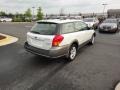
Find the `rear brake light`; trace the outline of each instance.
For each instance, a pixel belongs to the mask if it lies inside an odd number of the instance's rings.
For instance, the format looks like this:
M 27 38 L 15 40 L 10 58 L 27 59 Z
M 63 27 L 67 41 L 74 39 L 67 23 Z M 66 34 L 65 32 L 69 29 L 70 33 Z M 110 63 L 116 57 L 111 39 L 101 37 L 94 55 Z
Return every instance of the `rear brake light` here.
M 55 37 L 54 37 L 52 42 L 52 46 L 59 46 L 59 44 L 63 41 L 64 37 L 60 35 L 55 35 Z

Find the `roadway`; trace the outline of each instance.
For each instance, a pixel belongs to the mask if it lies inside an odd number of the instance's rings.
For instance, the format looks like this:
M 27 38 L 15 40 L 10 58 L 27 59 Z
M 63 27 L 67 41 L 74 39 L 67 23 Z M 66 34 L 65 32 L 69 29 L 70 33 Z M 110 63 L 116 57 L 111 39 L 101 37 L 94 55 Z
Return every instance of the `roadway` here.
M 26 34 L 30 29 L 32 25 L 33 27 L 33 23 L 0 23 L 0 33 L 8 34 L 16 37 L 19 38 L 19 41 L 13 44 L 8 45 L 0 47 L 0 89 L 3 90 L 8 90 L 6 89 L 15 90 L 27 90 L 25 89 L 32 90 L 114 90 L 114 88 L 118 81 L 120 81 L 120 33 L 113 34 L 105 33 L 97 33 L 96 40 L 95 44 L 92 46 L 87 45 L 80 49 L 75 61 L 71 62 L 67 62 L 64 58 L 54 59 L 50 59 L 34 55 L 25 51 L 24 48 L 24 43 L 26 40 Z

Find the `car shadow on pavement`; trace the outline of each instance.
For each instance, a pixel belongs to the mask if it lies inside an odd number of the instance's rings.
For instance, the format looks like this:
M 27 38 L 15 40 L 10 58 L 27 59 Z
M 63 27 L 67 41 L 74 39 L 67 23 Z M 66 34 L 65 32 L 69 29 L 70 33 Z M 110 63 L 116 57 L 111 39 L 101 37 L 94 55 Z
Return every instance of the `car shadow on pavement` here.
M 36 60 L 34 62 L 32 59 L 31 63 L 36 66 L 42 65 L 41 64 L 45 66 L 48 65 L 57 65 L 57 67 L 49 72 L 49 74 L 43 78 L 39 80 L 35 83 L 28 89 L 32 90 L 34 90 L 32 89 L 36 90 L 43 86 L 48 82 L 50 82 L 48 81 L 52 79 L 52 77 L 53 77 L 67 65 L 74 62 L 75 61 L 70 62 L 68 61 L 63 57 L 57 59 L 53 59 L 45 58 L 40 56 L 39 56 L 32 57 Z M 88 48 L 90 45 L 87 44 L 87 45 L 79 49 L 78 52 L 77 56 L 79 55 L 83 52 L 84 52 L 84 50 Z M 77 58 L 76 56 L 76 59 L 74 60 L 77 60 Z
M 119 31 L 115 32 L 106 32 L 102 31 L 98 33 L 103 34 L 113 35 L 119 33 Z
M 54 59 L 52 58 L 48 58 L 40 56 L 33 56 L 31 60 L 30 61 L 31 64 L 35 66 L 38 66 L 42 64 L 43 65 L 47 65 L 59 63 L 68 64 L 69 62 L 63 57 Z
M 25 63 L 20 65 L 20 63 L 16 68 L 15 67 L 13 71 L 13 69 L 3 76 L 3 78 L 6 74 L 6 76 L 8 75 L 12 76 L 9 78 L 9 77 L 5 79 L 6 78 L 4 78 L 0 80 L 5 80 L 3 84 L 5 85 L 2 87 L 6 87 L 7 86 L 11 88 L 11 90 L 17 90 L 16 88 L 19 88 L 19 84 L 21 88 L 21 89 L 18 90 L 22 90 L 23 90 L 24 87 L 24 90 L 28 90 L 27 88 L 28 88 L 30 84 L 32 84 L 30 88 L 28 89 L 32 90 L 36 90 L 40 87 L 44 85 L 46 83 L 60 71 L 67 65 L 70 63 L 71 62 L 69 62 L 63 58 L 53 59 L 46 58 L 39 56 L 35 56 L 26 52 L 27 54 L 32 55 L 29 58 L 25 59 Z M 27 84 L 28 85 L 23 85 L 21 84 L 25 82 L 28 81 Z M 34 81 L 33 82 L 29 82 L 30 79 L 31 81 L 31 78 L 34 78 Z
M 93 45 L 90 45 L 89 43 L 84 46 L 78 49 L 78 51 L 77 56 L 78 56 L 84 52 L 87 48 L 93 47 Z
M 7 86 L 11 88 L 17 88 L 20 86 L 22 89 L 20 90 L 24 90 L 23 89 L 23 87 L 28 88 L 30 84 L 32 84 L 30 88 L 31 89 L 37 90 L 38 89 L 48 82 L 51 79 L 59 72 L 61 71 L 67 66 L 72 63 L 74 63 L 74 61 L 72 62 L 67 61 L 64 57 L 56 59 L 51 59 L 39 56 L 34 55 L 30 53 L 29 53 L 23 49 L 24 50 L 20 53 L 16 54 L 15 58 L 10 60 L 14 60 L 15 64 L 14 68 L 12 68 L 8 71 L 4 73 L 1 74 L 0 82 L 3 87 L 6 87 Z M 80 49 L 80 51 L 78 51 L 78 55 L 88 48 L 90 47 L 87 44 L 86 46 Z M 29 81 L 32 79 L 34 78 L 34 81 L 32 82 Z M 78 60 L 77 56 L 75 60 L 75 61 Z M 25 85 L 21 83 L 25 83 L 26 81 L 26 85 Z M 14 53 L 18 51 L 19 50 L 15 49 L 18 50 L 13 52 Z M 17 89 L 13 89 L 15 90 Z M 13 45 L 14 47 L 14 44 Z M 21 47 L 20 48 L 21 50 Z
M 45 84 L 51 79 L 53 78 L 51 77 L 53 77 L 67 65 L 70 63 L 71 62 L 69 62 L 65 59 L 64 58 L 52 59 L 47 58 L 39 56 L 34 56 L 30 62 L 32 66 L 37 67 L 42 66 L 42 69 L 47 69 L 45 68 L 49 69 L 48 68 L 50 69 L 47 75 L 46 75 L 42 78 L 38 78 L 37 82 L 33 83 L 34 84 L 30 87 L 29 88 L 30 90 L 34 90 L 32 89 L 36 90 L 43 86 Z M 51 70 L 50 68 L 51 66 Z

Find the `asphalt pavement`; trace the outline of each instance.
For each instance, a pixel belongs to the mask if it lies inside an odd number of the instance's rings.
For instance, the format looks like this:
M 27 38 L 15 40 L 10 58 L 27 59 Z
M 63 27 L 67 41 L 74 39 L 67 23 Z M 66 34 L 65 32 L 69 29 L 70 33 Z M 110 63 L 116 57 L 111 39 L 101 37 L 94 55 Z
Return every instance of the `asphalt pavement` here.
M 24 47 L 24 43 L 26 40 L 26 34 L 34 23 L 0 23 L 0 33 L 8 34 L 13 36 L 19 38 L 19 41 L 13 44 L 8 45 L 0 47 L 0 90 L 114 90 L 115 85 L 120 81 L 120 33 L 98 33 L 97 31 L 96 41 L 94 45 L 93 46 L 87 45 L 80 49 L 75 61 L 71 62 L 67 62 L 64 58 L 54 59 L 50 59 L 39 56 L 36 56 L 32 54 L 25 51 Z

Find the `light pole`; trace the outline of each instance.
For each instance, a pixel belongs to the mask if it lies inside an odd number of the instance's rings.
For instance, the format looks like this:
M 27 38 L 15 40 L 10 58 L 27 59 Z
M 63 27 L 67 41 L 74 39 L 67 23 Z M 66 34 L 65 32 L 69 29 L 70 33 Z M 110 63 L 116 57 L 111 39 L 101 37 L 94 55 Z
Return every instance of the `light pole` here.
M 105 3 L 101 5 L 103 5 L 103 15 L 105 18 L 105 9 L 108 4 Z
M 34 11 L 35 7 L 32 7 L 33 11 L 32 20 L 34 20 Z
M 64 8 L 61 8 L 60 11 L 60 16 L 64 14 Z

